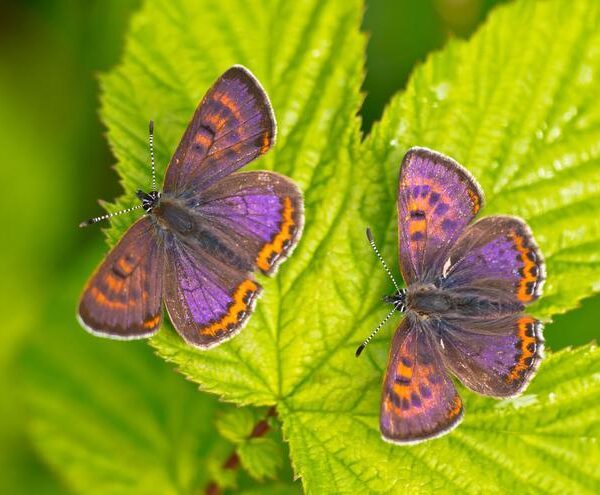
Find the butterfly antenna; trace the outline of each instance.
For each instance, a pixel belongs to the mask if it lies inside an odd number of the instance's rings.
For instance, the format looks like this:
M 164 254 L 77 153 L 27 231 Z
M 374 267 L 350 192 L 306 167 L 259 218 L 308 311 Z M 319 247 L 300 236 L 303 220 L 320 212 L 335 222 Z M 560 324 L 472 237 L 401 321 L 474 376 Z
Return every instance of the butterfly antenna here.
M 151 160 L 152 176 L 152 191 L 157 191 L 156 183 L 155 164 L 155 159 L 154 155 L 153 142 L 154 124 L 153 120 L 149 120 L 149 147 Z
M 355 357 L 359 357 L 362 352 L 371 340 L 378 332 L 387 322 L 392 316 L 396 311 L 399 305 L 395 305 L 389 313 L 385 317 L 377 326 L 365 340 L 357 349 L 355 353 Z
M 109 219 L 115 216 L 125 214 L 137 209 L 141 209 L 144 205 L 140 204 L 135 206 L 115 212 L 92 218 L 88 220 L 84 221 L 79 224 L 79 227 L 86 227 L 93 224 L 97 223 L 101 221 Z
M 375 253 L 393 284 L 397 292 L 401 291 L 399 286 L 392 274 L 392 273 L 387 264 L 380 253 L 376 245 L 371 229 L 367 227 L 366 234 L 370 244 Z

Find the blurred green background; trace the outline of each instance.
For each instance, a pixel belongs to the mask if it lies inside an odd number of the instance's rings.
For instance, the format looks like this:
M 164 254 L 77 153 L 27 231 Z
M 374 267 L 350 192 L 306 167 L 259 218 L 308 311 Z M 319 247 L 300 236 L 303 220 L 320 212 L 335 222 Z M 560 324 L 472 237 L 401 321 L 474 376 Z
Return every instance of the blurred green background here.
M 2 208 L 5 227 L 2 245 L 2 306 L 4 318 L 0 349 L 0 493 L 64 493 L 68 489 L 42 462 L 27 437 L 28 417 L 21 391 L 27 387 L 28 371 L 36 366 L 30 347 L 68 347 L 68 352 L 75 354 L 84 338 L 70 339 L 76 332 L 83 333 L 74 319 L 77 293 L 105 248 L 100 228 L 77 229 L 78 222 L 101 212 L 95 198 L 111 199 L 120 194 L 118 179 L 111 167 L 113 162 L 98 115 L 98 75 L 118 62 L 129 19 L 141 0 L 4 0 L 0 5 L 0 163 L 2 167 Z M 468 36 L 499 1 L 493 0 L 369 0 L 363 27 L 369 36 L 364 89 L 366 97 L 362 113 L 365 132 L 380 115 L 391 94 L 403 88 L 413 67 L 453 36 Z M 552 349 L 589 342 L 596 332 L 589 322 L 600 321 L 600 296 L 584 301 L 581 308 L 557 318 L 546 330 L 548 346 Z M 138 352 L 152 354 L 141 344 Z M 164 363 L 152 364 L 163 372 Z M 91 375 L 95 370 L 81 370 Z

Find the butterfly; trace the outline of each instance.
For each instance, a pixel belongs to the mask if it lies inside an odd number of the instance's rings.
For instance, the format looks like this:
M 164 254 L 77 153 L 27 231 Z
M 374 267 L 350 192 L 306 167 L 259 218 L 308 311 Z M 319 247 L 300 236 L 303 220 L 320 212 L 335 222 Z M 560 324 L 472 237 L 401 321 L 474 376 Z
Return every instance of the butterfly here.
M 454 376 L 468 388 L 480 394 L 500 398 L 516 396 L 524 390 L 534 375 L 543 356 L 542 322 L 524 312 L 525 307 L 540 296 L 545 278 L 544 260 L 528 226 L 523 220 L 510 216 L 489 216 L 473 221 L 483 205 L 483 191 L 469 172 L 451 158 L 424 148 L 411 148 L 404 157 L 400 171 L 397 203 L 399 240 L 399 264 L 407 288 L 399 287 L 378 250 L 370 230 L 366 232 L 371 245 L 395 286 L 395 292 L 383 299 L 394 307 L 357 350 L 357 357 L 373 336 L 396 311 L 405 315 L 394 334 L 383 384 L 380 415 L 380 431 L 384 440 L 396 444 L 412 444 L 443 435 L 457 426 L 463 418 L 463 403 L 450 376 Z
M 276 121 L 267 95 L 258 81 L 249 70 L 241 66 L 234 66 L 221 75 L 202 100 L 167 167 L 162 191 L 157 190 L 154 176 L 153 123 L 150 124 L 150 148 L 152 160 L 153 187 L 150 192 L 136 192 L 141 204 L 122 212 L 142 207 L 146 214 L 133 224 L 99 266 L 86 285 L 79 303 L 78 318 L 83 327 L 95 335 L 119 339 L 137 339 L 153 335 L 161 325 L 163 300 L 173 327 L 187 343 L 201 349 L 208 349 L 236 335 L 247 322 L 262 288 L 253 274 L 256 270 L 271 276 L 299 242 L 303 225 L 303 201 L 301 192 L 291 180 L 277 173 L 265 171 L 235 172 L 270 149 L 276 138 Z M 82 223 L 88 225 L 115 215 L 110 213 Z

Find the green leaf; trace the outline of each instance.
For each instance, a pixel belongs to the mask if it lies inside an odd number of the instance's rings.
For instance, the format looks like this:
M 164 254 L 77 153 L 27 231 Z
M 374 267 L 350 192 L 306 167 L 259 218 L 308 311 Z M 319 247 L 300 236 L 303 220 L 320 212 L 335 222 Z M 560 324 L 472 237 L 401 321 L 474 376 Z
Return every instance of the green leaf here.
M 408 146 L 429 146 L 457 158 L 475 174 L 488 194 L 484 213 L 516 214 L 528 220 L 548 261 L 547 293 L 531 310 L 545 319 L 575 307 L 580 299 L 600 289 L 600 77 L 599 5 L 594 0 L 533 2 L 524 0 L 496 10 L 481 31 L 468 42 L 452 42 L 415 71 L 406 90 L 392 100 L 380 123 L 362 143 L 357 119 L 365 39 L 358 31 L 363 5 L 357 0 L 304 0 L 296 2 L 213 0 L 150 1 L 134 20 L 122 65 L 103 78 L 103 115 L 129 202 L 135 189 L 149 181 L 146 141 L 147 120 L 156 119 L 158 162 L 162 172 L 202 94 L 222 71 L 235 62 L 245 64 L 259 77 L 271 97 L 279 124 L 279 144 L 251 167 L 275 169 L 297 180 L 306 195 L 306 229 L 299 247 L 274 280 L 261 279 L 266 292 L 247 328 L 234 340 L 206 353 L 189 348 L 167 325 L 152 341 L 158 352 L 204 389 L 240 404 L 277 405 L 296 471 L 312 493 L 381 491 L 444 492 L 529 491 L 594 493 L 600 481 L 594 468 L 600 461 L 598 442 L 600 391 L 597 350 L 590 347 L 549 356 L 524 398 L 506 403 L 465 393 L 466 417 L 464 424 L 450 436 L 408 449 L 382 443 L 378 432 L 379 391 L 393 325 L 375 339 L 361 360 L 354 359 L 354 350 L 385 312 L 379 297 L 392 290 L 364 238 L 364 226 L 373 227 L 388 259 L 396 260 L 395 194 L 399 163 Z M 122 233 L 129 220 L 119 217 L 108 234 L 112 243 Z
M 214 429 L 214 418 L 218 405 L 216 399 L 198 392 L 194 385 L 184 380 L 153 356 L 148 347 L 141 342 L 123 343 L 95 338 L 82 330 L 73 317 L 72 325 L 64 325 L 64 314 L 73 314 L 75 301 L 81 288 L 81 273 L 91 268 L 101 254 L 95 249 L 93 258 L 85 257 L 73 273 L 63 278 L 63 287 L 45 307 L 46 318 L 37 337 L 24 356 L 22 365 L 27 372 L 27 395 L 32 415 L 31 432 L 37 448 L 54 470 L 60 473 L 72 488 L 81 493 L 161 493 L 168 494 L 197 493 L 208 481 L 204 467 L 210 459 L 215 458 L 222 462 L 231 449 L 230 445 L 219 438 Z
M 85 257 L 81 266 L 74 266 L 73 274 L 64 276 L 62 289 L 44 308 L 45 320 L 36 338 L 23 357 L 21 367 L 26 370 L 27 397 L 32 418 L 30 429 L 35 445 L 45 461 L 78 493 L 127 494 L 198 494 L 211 480 L 223 487 L 254 489 L 257 483 L 239 478 L 239 471 L 223 469 L 223 464 L 234 450 L 234 446 L 219 437 L 214 427 L 216 416 L 226 407 L 208 394 L 199 393 L 195 385 L 186 381 L 158 359 L 143 342 L 124 343 L 99 339 L 84 332 L 77 324 L 73 315 L 72 325 L 64 325 L 64 314 L 73 314 L 73 305 L 81 288 L 81 273 L 92 268 L 100 253 L 95 249 L 93 258 Z M 265 487 L 279 489 L 283 493 L 294 493 L 298 490 L 291 482 L 291 472 L 288 482 Z M 274 463 L 281 463 L 281 454 L 272 460 L 262 458 L 267 470 Z
M 595 346 L 585 346 L 574 351 L 565 350 L 547 357 L 538 374 L 523 396 L 513 399 L 497 401 L 472 394 L 462 388 L 461 394 L 466 404 L 465 420 L 454 432 L 442 438 L 410 447 L 399 447 L 385 443 L 380 439 L 377 414 L 373 412 L 379 400 L 379 377 L 373 377 L 371 388 L 362 400 L 323 407 L 312 406 L 281 412 L 290 442 L 292 456 L 308 490 L 315 493 L 353 493 L 358 490 L 385 493 L 400 491 L 408 493 L 513 493 L 520 490 L 529 493 L 597 493 L 600 483 L 600 476 L 597 467 L 600 456 L 600 350 Z
M 249 438 L 256 423 L 262 419 L 258 412 L 249 408 L 230 408 L 218 416 L 216 426 L 221 436 L 235 444 L 241 443 Z
M 258 480 L 262 480 L 266 478 L 275 478 L 278 471 L 282 465 L 283 455 L 283 451 L 281 445 L 271 437 L 262 437 L 260 438 L 253 438 L 249 439 L 240 445 L 237 450 L 241 462 L 246 471 L 254 478 Z

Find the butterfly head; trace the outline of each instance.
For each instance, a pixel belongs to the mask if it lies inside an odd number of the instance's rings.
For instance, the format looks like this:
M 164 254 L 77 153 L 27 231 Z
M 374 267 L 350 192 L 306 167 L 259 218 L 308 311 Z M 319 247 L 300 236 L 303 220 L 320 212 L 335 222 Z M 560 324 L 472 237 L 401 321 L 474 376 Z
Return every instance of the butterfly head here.
M 403 288 L 391 294 L 383 297 L 383 301 L 393 305 L 395 310 L 402 313 L 406 311 L 406 300 L 407 290 Z
M 151 212 L 154 207 L 159 203 L 160 199 L 160 192 L 155 190 L 147 193 L 141 190 L 136 191 L 136 195 L 141 202 L 142 203 L 142 207 L 146 213 Z

